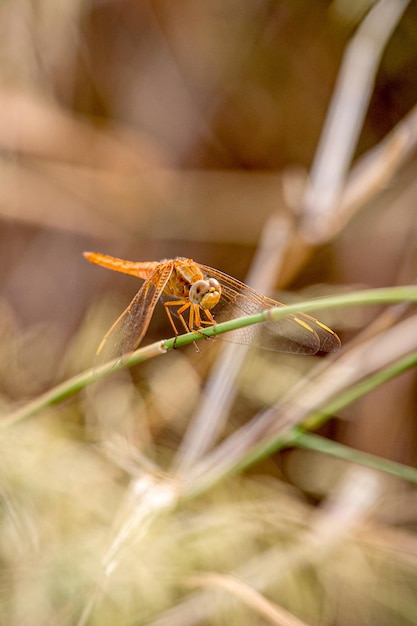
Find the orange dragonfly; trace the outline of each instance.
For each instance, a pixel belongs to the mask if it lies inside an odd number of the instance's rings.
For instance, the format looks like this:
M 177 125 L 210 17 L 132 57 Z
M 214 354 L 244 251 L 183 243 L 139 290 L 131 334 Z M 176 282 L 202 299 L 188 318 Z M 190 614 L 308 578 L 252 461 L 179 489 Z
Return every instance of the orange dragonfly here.
M 101 358 L 114 358 L 133 351 L 139 346 L 149 326 L 157 301 L 161 298 L 164 302 L 165 310 L 176 335 L 180 334 L 172 316 L 178 317 L 183 331 L 199 330 L 223 321 L 260 312 L 266 309 L 285 305 L 260 294 L 245 284 L 218 270 L 183 257 L 149 262 L 132 262 L 93 252 L 84 252 L 85 258 L 90 262 L 106 268 L 138 277 L 145 281 L 129 305 L 107 332 L 96 353 Z M 314 354 L 319 351 L 334 352 L 340 348 L 340 339 L 330 328 L 307 314 L 299 313 L 280 320 L 268 322 L 235 330 L 225 334 L 224 338 L 234 342 L 254 345 L 271 350 L 301 354 Z

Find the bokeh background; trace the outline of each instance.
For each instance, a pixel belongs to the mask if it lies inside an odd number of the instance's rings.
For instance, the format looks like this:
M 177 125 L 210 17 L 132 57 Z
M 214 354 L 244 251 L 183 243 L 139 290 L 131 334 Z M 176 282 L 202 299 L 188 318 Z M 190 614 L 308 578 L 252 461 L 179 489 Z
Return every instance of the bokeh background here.
M 82 250 L 94 250 L 133 260 L 154 260 L 185 255 L 244 280 L 268 220 L 277 215 L 296 225 L 298 199 L 308 177 L 345 49 L 373 2 L 290 0 L 201 1 L 75 0 L 6 0 L 0 4 L 0 345 L 0 394 L 4 413 L 92 363 L 95 348 L 104 332 L 131 299 L 140 285 L 132 278 L 90 266 L 82 257 Z M 91 445 L 115 431 L 134 447 L 152 450 L 158 460 L 178 444 L 218 347 L 216 342 L 196 353 L 194 348 L 168 356 L 166 365 L 152 363 L 87 398 L 64 405 L 52 429 L 23 431 L 18 476 L 12 472 L 13 454 L 6 463 L 9 484 L 22 484 L 37 504 L 47 470 L 35 487 L 26 481 L 47 450 L 63 446 L 64 467 L 56 458 L 47 461 L 63 481 L 83 445 Z M 388 177 L 335 236 L 297 257 L 297 246 L 292 247 L 269 295 L 291 302 L 278 288 L 309 296 L 414 282 L 416 262 L 417 161 L 412 151 L 393 177 Z M 410 371 L 357 403 L 327 427 L 327 434 L 354 447 L 409 464 L 416 463 L 416 374 Z M 358 159 L 383 141 L 415 106 L 417 89 L 417 4 L 410 2 L 384 51 L 354 159 Z M 295 366 L 293 357 L 255 355 L 240 377 L 242 392 L 230 421 L 232 430 L 255 410 L 276 400 L 279 390 L 312 366 L 308 359 Z M 257 469 L 277 477 L 279 473 L 314 499 L 327 489 L 322 484 L 325 465 L 298 451 Z M 7 624 L 59 623 L 52 603 L 40 601 L 49 583 L 36 592 L 26 581 L 11 604 L 20 605 L 30 586 L 35 614 L 16 608 L 6 615 Z M 347 343 L 379 313 L 377 309 L 348 310 L 322 316 Z M 102 492 L 102 508 L 93 516 L 103 515 L 106 499 L 118 501 L 121 471 L 83 457 L 97 485 L 114 480 L 118 490 Z M 396 617 L 397 621 L 350 621 L 344 608 L 331 624 L 417 624 L 417 616 Z M 171 336 L 163 312 L 156 312 L 148 340 Z M 72 578 L 70 574 L 52 597 L 68 601 Z M 317 484 L 305 480 L 306 461 L 318 470 Z M 44 567 L 54 572 L 60 558 L 58 550 Z M 62 612 L 62 623 L 74 623 L 72 613 Z M 46 533 L 32 541 L 39 546 L 50 536 Z M 54 502 L 56 484 L 45 488 Z M 154 606 L 170 604 L 163 593 Z M 67 554 L 63 571 L 73 571 Z M 61 529 L 61 515 L 49 516 Z M 84 523 L 68 513 L 71 524 Z M 79 494 L 78 474 L 72 488 Z M 34 573 L 36 558 L 27 567 Z
M 18 383 L 6 350 L 4 380 L 5 393 L 16 400 L 48 387 L 57 379 L 57 368 L 88 311 L 108 293 L 111 308 L 102 324 L 96 311 L 97 338 L 127 304 L 139 286 L 133 279 L 88 266 L 81 251 L 90 249 L 134 260 L 153 260 L 186 255 L 244 280 L 268 217 L 279 215 L 294 219 L 293 206 L 313 159 L 345 48 L 371 3 L 315 2 L 170 2 L 30 2 L 22 0 L 1 5 L 1 98 L 2 122 L 0 126 L 2 195 L 0 204 L 1 296 L 6 337 L 11 326 L 22 349 L 29 342 L 24 360 L 28 373 Z M 415 164 L 412 154 L 394 178 L 381 182 L 376 195 L 339 234 L 299 263 L 297 246 L 291 252 L 273 285 L 294 290 L 325 283 L 326 290 L 311 290 L 314 295 L 362 286 L 386 286 L 414 281 L 415 211 Z M 359 157 L 380 143 L 414 106 L 416 89 L 416 4 L 411 2 L 383 53 L 355 157 Z M 375 310 L 358 315 L 354 310 L 330 319 L 345 341 L 375 315 Z M 156 313 L 157 325 L 148 337 L 160 338 L 170 334 L 162 312 Z M 389 408 L 386 423 L 394 429 Z M 47 360 L 36 350 L 47 350 Z

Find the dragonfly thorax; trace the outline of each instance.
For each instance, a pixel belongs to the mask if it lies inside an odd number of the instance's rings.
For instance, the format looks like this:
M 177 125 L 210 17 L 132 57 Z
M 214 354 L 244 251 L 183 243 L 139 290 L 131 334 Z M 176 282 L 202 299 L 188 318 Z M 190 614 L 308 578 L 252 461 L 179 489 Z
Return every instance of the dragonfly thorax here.
M 219 282 L 213 278 L 201 279 L 192 284 L 189 291 L 189 299 L 192 304 L 196 304 L 205 309 L 211 309 L 219 302 L 221 295 L 221 287 Z

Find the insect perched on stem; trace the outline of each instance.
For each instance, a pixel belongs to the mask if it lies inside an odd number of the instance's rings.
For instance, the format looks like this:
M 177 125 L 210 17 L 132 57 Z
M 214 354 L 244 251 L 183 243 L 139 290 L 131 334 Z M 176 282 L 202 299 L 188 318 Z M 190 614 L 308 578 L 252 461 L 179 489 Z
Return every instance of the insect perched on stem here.
M 110 358 L 131 352 L 139 346 L 149 326 L 157 301 L 161 298 L 164 302 L 165 310 L 176 335 L 181 331 L 200 330 L 215 323 L 285 305 L 260 294 L 245 284 L 218 270 L 183 257 L 149 262 L 132 262 L 93 252 L 84 252 L 85 258 L 92 263 L 117 271 L 132 275 L 145 281 L 129 305 L 108 331 L 99 346 L 96 354 Z M 340 339 L 331 329 L 316 319 L 304 313 L 298 313 L 277 321 L 273 321 L 232 331 L 224 335 L 225 339 L 238 343 L 250 344 L 271 350 L 301 354 L 314 354 L 319 351 L 332 352 L 340 349 Z M 180 329 L 175 325 L 174 315 L 180 320 Z

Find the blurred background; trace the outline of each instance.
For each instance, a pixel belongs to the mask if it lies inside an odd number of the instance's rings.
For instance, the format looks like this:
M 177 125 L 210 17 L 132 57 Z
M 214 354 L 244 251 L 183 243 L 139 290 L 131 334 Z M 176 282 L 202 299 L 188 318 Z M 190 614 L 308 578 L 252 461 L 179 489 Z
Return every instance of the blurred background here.
M 0 334 L 0 386 L 3 411 L 34 396 L 92 363 L 94 351 L 105 331 L 127 305 L 141 284 L 134 279 L 89 265 L 82 256 L 83 250 L 94 250 L 126 259 L 147 261 L 180 256 L 190 257 L 244 280 L 268 219 L 277 216 L 297 225 L 297 204 L 311 167 L 346 46 L 374 2 L 287 0 L 142 1 L 134 0 L 6 0 L 0 4 Z M 394 177 L 382 181 L 376 193 L 331 238 L 299 254 L 293 245 L 268 295 L 288 302 L 293 298 L 278 291 L 300 292 L 306 297 L 346 291 L 356 288 L 405 284 L 415 281 L 416 242 L 417 160 L 412 152 Z M 98 440 L 114 428 L 133 444 L 149 451 L 157 437 L 164 450 L 175 448 L 196 405 L 219 341 L 197 353 L 194 348 L 168 355 L 165 364 L 152 363 L 115 382 L 112 391 L 129 390 L 111 402 L 109 388 L 79 403 L 65 405 L 59 417 L 67 438 Z M 409 372 L 358 402 L 328 427 L 327 434 L 358 448 L 413 465 L 416 459 L 416 375 Z M 358 159 L 383 141 L 415 106 L 417 89 L 417 3 L 410 2 L 384 51 L 354 159 Z M 241 374 L 242 396 L 231 419 L 231 430 L 260 407 L 275 401 L 281 390 L 311 367 L 312 361 L 258 354 Z M 336 311 L 320 317 L 340 334 L 345 344 L 376 316 L 376 309 Z M 322 487 L 305 483 L 304 464 L 295 453 L 262 469 L 285 477 L 315 498 Z M 22 455 L 36 440 L 43 451 L 56 444 L 48 426 L 47 434 L 25 433 Z M 148 341 L 172 335 L 163 312 L 157 310 Z M 114 475 L 95 468 L 97 484 Z M 12 623 L 39 623 L 19 614 Z
M 17 1 L 1 3 L 0 11 L 1 45 L 0 204 L 1 298 L 3 333 L 8 341 L 14 334 L 25 357 L 15 372 L 16 347 L 5 349 L 3 384 L 6 398 L 20 399 L 50 386 L 63 373 L 59 366 L 92 306 L 105 301 L 110 308 L 103 316 L 94 308 L 92 345 L 126 306 L 140 285 L 135 279 L 87 265 L 81 251 L 94 250 L 133 260 L 155 260 L 178 256 L 190 257 L 244 280 L 267 220 L 277 214 L 295 222 L 297 201 L 315 153 L 344 50 L 361 20 L 373 3 L 265 1 L 225 2 L 139 2 L 129 0 L 90 2 Z M 305 255 L 293 246 L 272 285 L 294 291 L 309 287 L 306 296 L 363 286 L 386 286 L 414 281 L 416 162 L 412 155 L 393 179 L 381 180 L 374 198 L 334 236 Z M 383 54 L 356 154 L 356 159 L 380 143 L 416 104 L 417 7 L 413 1 L 404 13 Z M 375 311 L 335 313 L 327 319 L 346 340 L 376 315 Z M 148 340 L 171 335 L 163 313 L 157 310 Z M 204 369 L 211 359 L 192 356 L 193 365 Z M 82 365 L 87 366 L 95 350 L 91 347 Z M 281 300 L 281 294 L 273 290 L 269 294 Z

